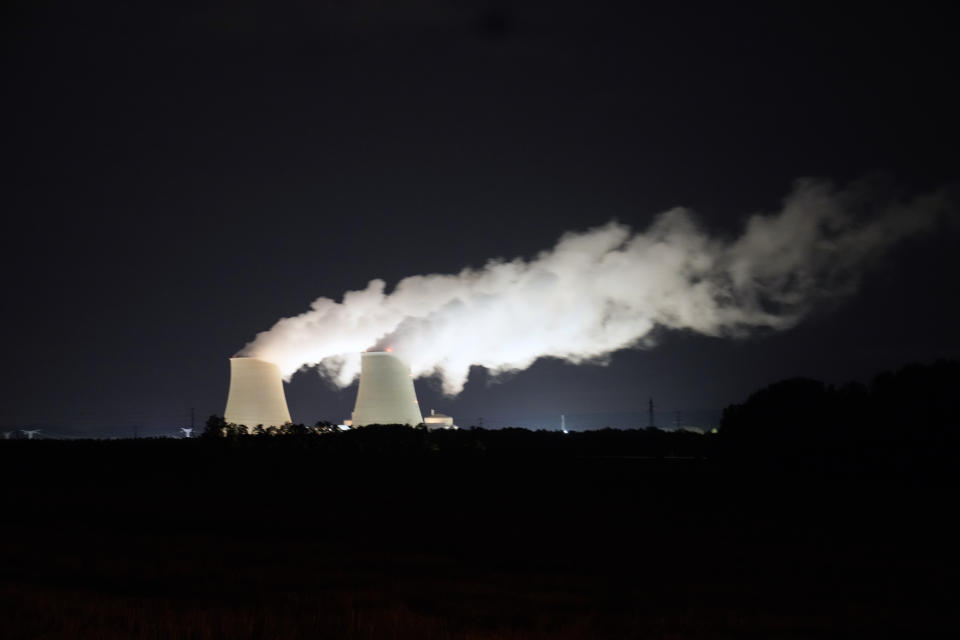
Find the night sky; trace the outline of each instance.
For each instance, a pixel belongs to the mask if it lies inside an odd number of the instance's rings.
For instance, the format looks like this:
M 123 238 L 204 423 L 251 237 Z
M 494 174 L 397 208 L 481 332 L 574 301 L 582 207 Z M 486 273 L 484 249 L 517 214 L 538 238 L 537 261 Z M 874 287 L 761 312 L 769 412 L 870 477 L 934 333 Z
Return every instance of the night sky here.
M 776 210 L 797 178 L 816 175 L 843 184 L 868 175 L 909 196 L 956 183 L 960 142 L 952 22 L 921 3 L 856 12 L 808 3 L 731 8 L 673 4 L 655 9 L 603 3 L 367 2 L 327 3 L 202 2 L 134 8 L 125 3 L 24 2 L 8 4 L 3 17 L 4 138 L 2 199 L 5 362 L 0 427 L 39 426 L 54 435 L 174 434 L 177 427 L 223 412 L 229 379 L 228 358 L 281 317 L 302 313 L 319 295 L 336 299 L 378 277 L 392 284 L 409 274 L 452 273 L 495 257 L 532 257 L 568 230 L 583 230 L 615 219 L 641 230 L 660 212 L 680 204 L 696 210 L 709 231 L 735 235 L 747 214 Z M 799 375 L 842 383 L 915 361 L 958 356 L 960 237 L 956 221 L 945 220 L 931 232 L 905 241 L 867 272 L 857 295 L 823 306 L 796 329 L 735 340 L 661 330 L 657 349 L 619 351 L 606 367 L 545 361 L 494 383 L 478 368 L 460 397 L 446 399 L 429 379 L 416 382 L 422 408 L 451 413 L 459 424 L 557 426 L 563 412 L 570 427 L 645 426 L 648 396 L 657 402 L 658 422 L 707 425 L 718 410 L 768 383 Z M 356 386 L 338 391 L 310 371 L 294 377 L 286 392 L 294 421 L 343 420 L 352 408 Z

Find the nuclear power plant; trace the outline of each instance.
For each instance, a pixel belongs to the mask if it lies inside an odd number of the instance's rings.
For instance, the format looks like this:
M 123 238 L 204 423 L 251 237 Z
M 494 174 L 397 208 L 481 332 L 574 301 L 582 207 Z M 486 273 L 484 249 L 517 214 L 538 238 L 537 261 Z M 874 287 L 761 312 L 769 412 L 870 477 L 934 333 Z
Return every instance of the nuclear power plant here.
M 226 422 L 245 426 L 252 428 L 258 425 L 266 426 L 278 426 L 291 422 L 290 416 L 286 402 L 280 370 L 274 363 L 256 357 L 232 357 L 230 361 L 231 378 L 224 417 Z
M 361 356 L 361 374 L 355 407 L 351 417 L 350 424 L 355 427 L 377 424 L 404 424 L 414 426 L 423 422 L 409 366 L 394 354 L 386 351 L 364 352 Z
M 413 426 L 424 424 L 429 428 L 456 429 L 452 417 L 434 412 L 424 420 L 419 407 L 409 366 L 396 355 L 388 351 L 373 351 L 361 353 L 361 373 L 355 406 L 350 419 L 343 422 L 347 426 L 360 427 L 375 424 L 397 424 Z M 226 422 L 252 428 L 256 426 L 279 426 L 292 421 L 287 407 L 280 370 L 274 363 L 255 357 L 232 357 L 230 361 L 231 375 L 227 404 L 224 416 Z

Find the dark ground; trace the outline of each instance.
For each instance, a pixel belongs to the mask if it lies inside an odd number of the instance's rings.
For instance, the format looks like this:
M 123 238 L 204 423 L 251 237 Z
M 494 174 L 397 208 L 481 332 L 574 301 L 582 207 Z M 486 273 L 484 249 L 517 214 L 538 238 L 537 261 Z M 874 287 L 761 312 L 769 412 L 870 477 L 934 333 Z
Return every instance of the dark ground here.
M 909 637 L 945 633 L 956 628 L 955 474 L 942 469 L 811 472 L 755 471 L 720 460 L 466 452 L 332 454 L 298 446 L 296 438 L 236 442 L 191 440 L 86 442 L 0 441 L 0 477 L 4 506 L 0 519 L 0 627 L 4 638 L 713 638 Z

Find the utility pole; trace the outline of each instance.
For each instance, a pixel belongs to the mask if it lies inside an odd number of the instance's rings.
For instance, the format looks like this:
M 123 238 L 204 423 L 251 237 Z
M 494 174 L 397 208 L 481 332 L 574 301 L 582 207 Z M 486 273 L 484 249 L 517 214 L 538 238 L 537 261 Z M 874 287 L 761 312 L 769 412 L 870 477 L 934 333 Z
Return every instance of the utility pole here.
M 649 418 L 648 427 L 654 427 L 654 402 L 652 397 L 650 397 L 649 402 Z

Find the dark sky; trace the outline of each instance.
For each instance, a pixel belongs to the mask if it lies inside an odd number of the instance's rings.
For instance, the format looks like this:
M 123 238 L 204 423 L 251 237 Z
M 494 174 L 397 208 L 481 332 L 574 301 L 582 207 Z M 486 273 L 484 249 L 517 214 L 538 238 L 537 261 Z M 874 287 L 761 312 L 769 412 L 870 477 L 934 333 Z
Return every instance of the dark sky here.
M 960 142 L 952 21 L 922 3 L 854 12 L 804 2 L 736 8 L 675 3 L 652 9 L 608 3 L 366 2 L 312 3 L 195 2 L 142 5 L 34 1 L 8 4 L 3 17 L 4 140 L 2 197 L 5 364 L 0 427 L 39 425 L 53 432 L 171 433 L 190 419 L 224 411 L 229 356 L 281 317 L 301 313 L 318 296 L 336 298 L 378 276 L 391 284 L 408 274 L 454 272 L 494 257 L 530 256 L 551 246 L 565 230 L 590 228 L 614 218 L 640 229 L 669 206 L 688 205 L 717 233 L 734 233 L 747 213 L 776 210 L 796 177 L 817 175 L 842 183 L 874 174 L 906 193 L 919 193 L 957 180 Z M 914 361 L 960 356 L 957 228 L 948 224 L 900 246 L 866 276 L 859 294 L 818 313 L 793 330 L 737 341 L 663 332 L 657 350 L 618 352 L 607 367 L 542 362 L 491 386 L 478 369 L 460 398 L 446 400 L 429 381 L 417 382 L 422 406 L 452 413 L 459 423 L 554 425 L 565 412 L 572 427 L 645 420 L 645 403 L 652 394 L 666 424 L 681 409 L 684 422 L 737 401 L 764 384 L 800 374 L 839 383 Z M 337 392 L 312 373 L 297 375 L 286 390 L 295 421 L 342 420 L 351 410 L 356 387 Z

